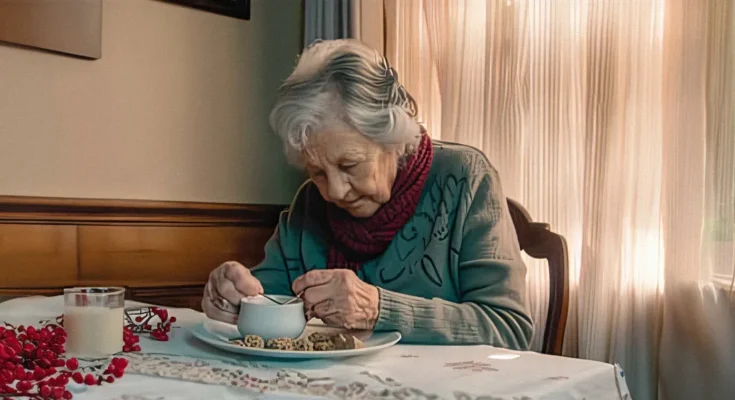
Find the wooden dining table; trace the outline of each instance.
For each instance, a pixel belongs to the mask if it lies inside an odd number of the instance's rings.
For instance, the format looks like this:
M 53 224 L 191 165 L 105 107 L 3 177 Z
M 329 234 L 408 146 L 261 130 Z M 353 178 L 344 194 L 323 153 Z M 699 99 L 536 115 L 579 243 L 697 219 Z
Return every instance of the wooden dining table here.
M 602 362 L 546 355 L 528 351 L 514 351 L 485 345 L 471 346 L 434 346 L 399 344 L 372 354 L 336 359 L 294 360 L 253 357 L 219 350 L 197 339 L 190 331 L 207 319 L 202 313 L 189 309 L 168 308 L 168 314 L 177 317 L 167 341 L 158 341 L 141 335 L 140 352 L 120 353 L 129 361 L 125 376 L 113 383 L 99 386 L 87 386 L 71 383 L 67 388 L 76 399 L 154 400 L 212 399 L 462 399 L 508 400 L 547 399 L 630 399 L 623 370 L 618 366 Z M 0 321 L 15 324 L 35 325 L 63 314 L 63 297 L 36 297 L 15 298 L 0 304 Z M 125 307 L 147 306 L 139 303 L 128 302 Z

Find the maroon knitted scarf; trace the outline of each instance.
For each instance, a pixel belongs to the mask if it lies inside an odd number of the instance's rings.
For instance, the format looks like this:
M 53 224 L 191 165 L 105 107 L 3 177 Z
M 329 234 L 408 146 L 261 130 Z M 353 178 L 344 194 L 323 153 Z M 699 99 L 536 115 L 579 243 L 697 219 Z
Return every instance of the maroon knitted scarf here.
M 407 161 L 406 165 L 399 169 L 392 188 L 391 199 L 378 210 L 373 216 L 363 219 L 354 218 L 350 214 L 331 203 L 327 203 L 327 219 L 334 238 L 334 242 L 330 249 L 326 268 L 347 268 L 357 272 L 363 263 L 380 255 L 385 251 L 398 231 L 404 226 L 414 213 L 430 169 L 433 157 L 433 147 L 429 135 L 422 131 L 422 136 L 418 149 Z

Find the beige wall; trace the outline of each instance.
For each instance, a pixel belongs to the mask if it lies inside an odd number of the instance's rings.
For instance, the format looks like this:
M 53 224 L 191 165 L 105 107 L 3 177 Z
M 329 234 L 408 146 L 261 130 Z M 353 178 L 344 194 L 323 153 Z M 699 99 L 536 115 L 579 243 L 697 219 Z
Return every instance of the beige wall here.
M 250 22 L 152 0 L 103 0 L 102 59 L 92 61 L 0 44 L 0 194 L 13 195 L 255 203 L 288 203 L 302 176 L 285 164 L 278 140 L 268 128 L 267 114 L 274 99 L 274 91 L 291 70 L 301 42 L 301 0 L 253 0 Z

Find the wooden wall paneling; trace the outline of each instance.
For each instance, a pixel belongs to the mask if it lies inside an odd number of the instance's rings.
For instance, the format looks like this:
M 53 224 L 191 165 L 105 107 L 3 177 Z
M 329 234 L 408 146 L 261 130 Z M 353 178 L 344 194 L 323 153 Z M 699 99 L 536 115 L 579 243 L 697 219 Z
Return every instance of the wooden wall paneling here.
M 0 222 L 27 223 L 96 225 L 108 225 L 225 226 L 275 227 L 280 213 L 287 206 L 279 205 L 251 205 L 216 203 L 158 201 L 136 200 L 118 200 L 28 197 L 22 196 L 0 196 Z
M 62 283 L 70 283 L 77 280 L 77 244 L 76 227 L 67 225 L 26 225 L 0 224 L 0 288 L 26 288 L 56 286 Z
M 71 199 L 7 196 L 0 196 L 0 296 L 55 295 L 63 293 L 63 288 L 73 286 L 126 286 L 128 298 L 161 305 L 199 309 L 204 285 L 210 271 L 224 261 L 237 260 L 247 266 L 254 266 L 262 260 L 265 243 L 272 235 L 280 213 L 286 207 L 277 205 L 253 205 L 125 200 Z
M 139 226 L 79 226 L 79 258 L 80 280 L 118 282 L 131 285 L 141 282 L 155 282 L 161 285 L 186 285 L 206 282 L 209 272 L 224 261 L 237 260 L 246 265 L 255 265 L 263 259 L 263 246 L 273 232 L 273 228 L 233 227 L 161 227 Z
M 127 290 L 128 298 L 138 301 L 170 307 L 189 308 L 202 312 L 201 304 L 204 288 L 204 284 L 199 285 L 160 286 L 147 288 L 143 287 L 131 287 Z

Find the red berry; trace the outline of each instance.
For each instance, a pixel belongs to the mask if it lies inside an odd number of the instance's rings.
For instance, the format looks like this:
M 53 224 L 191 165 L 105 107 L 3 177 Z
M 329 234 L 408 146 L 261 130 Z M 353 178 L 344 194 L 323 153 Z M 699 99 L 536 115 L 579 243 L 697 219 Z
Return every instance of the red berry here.
M 60 387 L 54 387 L 52 390 L 52 391 L 54 398 L 59 399 L 63 398 L 64 392 L 65 392 L 64 387 L 62 387 L 58 386 Z
M 71 358 L 66 361 L 66 365 L 67 369 L 72 370 L 72 371 L 77 369 L 79 366 L 78 360 L 75 358 Z
M 177 319 L 175 319 L 177 318 L 172 316 L 172 317 L 168 320 L 172 323 L 176 322 Z
M 0 374 L 5 381 L 12 382 L 14 379 L 15 378 L 13 373 L 11 371 L 4 369 L 6 370 L 2 370 Z
M 22 380 L 24 381 L 20 381 L 16 384 L 16 388 L 18 391 L 25 392 L 31 389 L 32 388 L 32 384 L 28 381 L 26 380 Z
M 106 378 L 106 382 L 111 383 L 113 383 L 115 380 L 116 379 L 112 376 L 107 376 Z
M 112 375 L 116 378 L 120 378 L 124 375 L 124 371 L 121 369 L 117 369 L 117 368 L 112 370 Z
M 141 347 L 139 345 L 135 345 L 132 347 L 132 351 L 138 352 L 141 351 Z
M 19 342 L 13 338 L 13 340 L 8 339 L 7 341 L 6 339 L 6 345 L 10 347 L 14 352 L 14 354 L 20 353 L 22 350 L 22 348 Z
M 46 385 L 42 385 L 44 386 L 41 386 L 40 391 L 41 397 L 45 399 L 50 397 L 52 393 L 52 391 L 50 387 Z
M 7 359 L 13 358 L 16 354 L 16 352 L 12 347 L 8 346 L 4 346 L 3 350 L 5 351 L 0 350 L 0 358 Z
M 123 370 L 127 367 L 128 363 L 128 360 L 124 358 L 115 358 L 117 359 L 113 359 L 113 364 L 119 369 L 123 369 Z
M 45 378 L 46 376 L 46 371 L 43 369 L 37 366 L 36 366 L 33 371 L 33 378 L 36 380 L 41 380 Z
M 63 395 L 63 399 L 67 400 L 71 400 L 73 397 L 72 393 L 69 391 L 65 391 Z
M 56 380 L 57 385 L 62 386 L 66 386 L 69 382 L 69 378 L 65 375 L 61 375 L 57 377 Z
M 84 377 L 80 372 L 76 372 L 72 374 L 72 380 L 77 383 L 79 384 L 83 383 L 85 378 Z
M 37 348 L 31 343 L 26 342 L 23 346 L 23 350 L 26 352 L 30 353 L 34 351 Z
M 84 383 L 89 386 L 94 385 L 96 382 L 95 377 L 91 374 L 87 374 L 84 378 Z
M 64 367 L 65 365 L 65 364 L 64 360 L 60 359 L 56 359 L 54 362 L 54 366 L 57 367 Z

